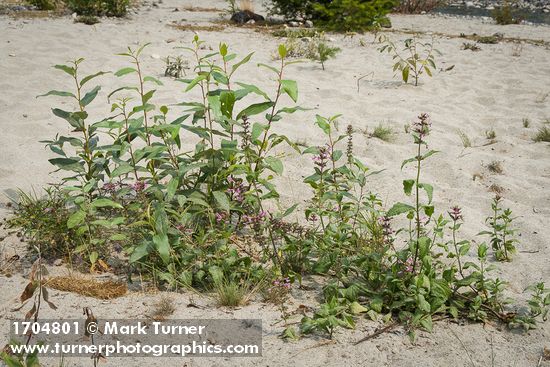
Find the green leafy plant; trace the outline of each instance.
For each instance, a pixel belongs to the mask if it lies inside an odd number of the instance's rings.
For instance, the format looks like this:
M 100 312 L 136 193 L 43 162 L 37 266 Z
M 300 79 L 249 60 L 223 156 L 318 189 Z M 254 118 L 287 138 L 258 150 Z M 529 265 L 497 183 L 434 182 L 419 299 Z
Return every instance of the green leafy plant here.
M 337 47 L 332 47 L 327 44 L 324 42 L 319 42 L 317 45 L 317 52 L 314 56 L 314 59 L 320 62 L 323 70 L 325 70 L 325 62 L 329 60 L 330 59 L 335 58 L 337 54 L 341 51 L 341 49 Z
M 520 242 L 514 237 L 517 230 L 512 227 L 513 218 L 511 209 L 502 209 L 500 205 L 502 200 L 500 196 L 497 195 L 493 200 L 492 205 L 493 214 L 485 220 L 490 227 L 492 231 L 484 231 L 479 234 L 490 236 L 490 243 L 495 254 L 495 258 L 500 261 L 511 261 L 511 257 L 516 251 L 515 243 Z
M 379 50 L 381 53 L 386 52 L 392 54 L 395 61 L 393 68 L 394 72 L 398 70 L 401 72 L 402 80 L 407 84 L 411 75 L 414 80 L 414 85 L 417 86 L 420 76 L 424 73 L 431 77 L 432 75 L 432 70 L 436 70 L 435 55 L 440 52 L 433 48 L 433 41 L 423 43 L 417 40 L 416 36 L 405 40 L 403 49 L 404 55 L 398 51 L 395 43 L 385 36 L 381 36 L 380 42 L 384 44 Z

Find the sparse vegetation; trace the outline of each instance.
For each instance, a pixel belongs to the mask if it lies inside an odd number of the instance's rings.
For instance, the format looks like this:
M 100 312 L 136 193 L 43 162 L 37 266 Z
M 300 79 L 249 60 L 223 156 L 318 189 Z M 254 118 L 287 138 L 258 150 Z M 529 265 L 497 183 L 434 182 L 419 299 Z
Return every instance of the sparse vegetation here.
M 550 142 L 550 129 L 549 127 L 545 125 L 546 126 L 541 126 L 538 130 L 536 134 L 533 138 L 534 141 L 537 142 Z
M 98 23 L 101 21 L 95 16 L 85 15 L 83 16 L 77 16 L 77 18 L 75 18 L 75 23 L 82 23 L 88 25 L 93 25 Z
M 463 147 L 465 148 L 469 148 L 472 146 L 470 138 L 467 135 L 464 131 L 460 130 L 458 130 L 458 134 L 462 142 Z
M 491 162 L 487 165 L 487 168 L 490 172 L 498 174 L 502 174 L 504 171 L 501 162 L 496 160 Z
M 465 42 L 464 44 L 463 42 L 462 48 L 463 50 L 480 51 L 481 49 L 477 44 L 469 42 Z
M 233 307 L 237 307 L 242 305 L 247 302 L 251 291 L 249 284 L 246 282 L 241 283 L 236 280 L 232 280 L 222 279 L 215 282 L 214 288 L 217 301 L 220 306 Z
M 525 128 L 529 128 L 530 126 L 530 122 L 529 118 L 523 118 L 522 121 L 522 126 Z
M 174 313 L 176 309 L 173 298 L 167 295 L 162 295 L 159 300 L 155 303 L 153 307 L 151 316 L 153 320 L 160 321 L 165 320 Z
M 494 140 L 496 137 L 496 133 L 494 129 L 492 128 L 489 130 L 485 131 L 485 135 L 488 140 Z
M 394 132 L 392 128 L 388 126 L 386 126 L 381 123 L 380 123 L 373 129 L 372 133 L 368 133 L 368 136 L 372 138 L 376 138 L 386 142 L 390 142 L 392 140 Z
M 189 63 L 180 56 L 172 57 L 168 56 L 165 60 L 166 64 L 164 75 L 169 76 L 176 78 L 180 78 L 182 76 L 186 75 L 185 69 L 189 69 Z

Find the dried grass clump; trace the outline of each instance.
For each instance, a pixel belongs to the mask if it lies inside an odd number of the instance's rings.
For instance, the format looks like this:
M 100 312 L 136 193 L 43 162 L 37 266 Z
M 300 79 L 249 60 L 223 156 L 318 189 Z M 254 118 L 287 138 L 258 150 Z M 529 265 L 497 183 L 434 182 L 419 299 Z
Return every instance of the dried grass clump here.
M 57 276 L 48 278 L 45 281 L 45 285 L 53 289 L 75 293 L 86 296 L 106 300 L 120 297 L 126 294 L 128 290 L 125 283 L 110 280 L 104 281 L 96 281 L 98 280 L 83 277 L 67 276 Z
M 176 309 L 174 301 L 171 297 L 164 295 L 154 305 L 153 311 L 151 316 L 153 320 L 158 321 L 162 321 L 166 320 L 166 318 L 174 313 Z

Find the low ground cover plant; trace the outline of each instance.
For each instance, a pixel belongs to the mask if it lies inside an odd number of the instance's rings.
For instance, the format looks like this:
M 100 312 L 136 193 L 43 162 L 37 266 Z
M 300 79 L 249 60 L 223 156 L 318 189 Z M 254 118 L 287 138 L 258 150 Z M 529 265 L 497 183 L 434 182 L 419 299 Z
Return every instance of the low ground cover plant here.
M 185 50 L 195 62 L 186 79 L 179 79 L 185 92 L 198 91 L 198 99 L 185 94 L 179 103 L 169 106 L 156 103 L 155 93 L 164 83 L 155 77 L 143 74 L 142 61 L 147 44 L 120 54 L 129 65 L 112 73 L 106 71 L 84 72 L 87 63 L 82 59 L 55 66 L 74 90 L 52 90 L 41 96 L 67 99 L 66 109 L 53 108 L 52 113 L 71 127 L 71 135 L 59 135 L 45 143 L 58 156 L 49 161 L 66 174 L 59 185 L 49 187 L 44 199 L 23 194 L 10 225 L 19 227 L 32 244 L 39 244 L 45 259 L 63 256 L 70 262 L 79 262 L 92 271 L 111 270 L 126 273 L 130 279 L 136 274 L 167 289 L 193 288 L 206 292 L 214 292 L 220 305 L 235 307 L 260 294 L 277 305 L 286 324 L 282 336 L 293 339 L 312 332 L 333 336 L 338 327 L 352 328 L 360 315 L 386 322 L 388 328 L 403 325 L 413 338 L 417 329 L 432 330 L 434 322 L 444 317 L 482 321 L 493 320 L 527 329 L 535 327 L 537 318 L 545 317 L 550 306 L 550 292 L 541 282 L 530 289 L 533 293 L 527 312 L 507 303 L 505 280 L 492 276 L 495 265 L 489 262 L 490 248 L 498 260 L 510 261 L 517 243 L 512 214 L 498 197 L 487 222 L 489 230 L 479 235 L 489 237 L 489 243 L 462 238 L 461 229 L 465 219 L 459 206 L 438 210 L 434 205 L 435 188 L 422 178 L 426 161 L 439 153 L 427 147 L 432 125 L 429 116 L 423 113 L 406 130 L 412 138 L 412 156 L 402 162 L 401 168 L 412 168 L 413 175 L 399 183 L 407 200 L 390 205 L 383 202 L 369 182 L 369 176 L 382 173 L 371 169 L 354 154 L 354 127 L 340 127 L 341 116 L 315 116 L 314 122 L 327 143 L 318 146 L 298 145 L 273 128 L 289 114 L 300 112 L 298 84 L 290 78 L 293 63 L 284 44 L 279 47 L 276 65 L 257 64 L 274 78 L 271 92 L 240 80 L 239 69 L 253 58 L 252 52 L 241 59 L 222 42 L 214 52 L 205 51 L 203 41 L 197 35 Z M 311 200 L 283 208 L 274 178 L 284 172 L 283 146 L 312 159 L 304 182 L 311 190 Z M 319 309 L 307 312 L 297 327 L 290 321 L 286 304 L 293 285 L 300 285 L 304 277 L 315 274 L 326 280 Z M 99 105 L 101 86 L 97 81 L 107 77 L 120 79 L 120 86 L 109 93 L 104 117 L 92 119 L 86 109 L 93 103 Z M 302 221 L 289 220 L 291 213 L 303 215 Z

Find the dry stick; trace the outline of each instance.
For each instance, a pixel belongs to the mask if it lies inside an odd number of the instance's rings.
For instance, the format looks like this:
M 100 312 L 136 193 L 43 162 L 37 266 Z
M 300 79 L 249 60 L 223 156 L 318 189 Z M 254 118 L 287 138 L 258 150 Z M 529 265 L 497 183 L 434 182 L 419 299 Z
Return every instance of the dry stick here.
M 386 332 L 388 332 L 395 328 L 395 327 L 400 325 L 400 323 L 396 322 L 393 323 L 385 327 L 378 329 L 373 333 L 361 339 L 353 344 L 353 345 L 357 345 L 363 342 L 374 338 Z
M 473 366 L 475 367 L 475 364 L 472 359 L 468 350 L 465 346 L 463 342 L 454 331 L 450 328 L 448 330 L 458 339 L 461 345 L 465 351 L 472 365 Z
M 318 343 L 314 345 L 303 349 L 291 356 L 294 357 L 301 353 L 305 351 L 323 346 L 331 344 L 335 344 L 337 342 L 334 340 L 327 340 Z

